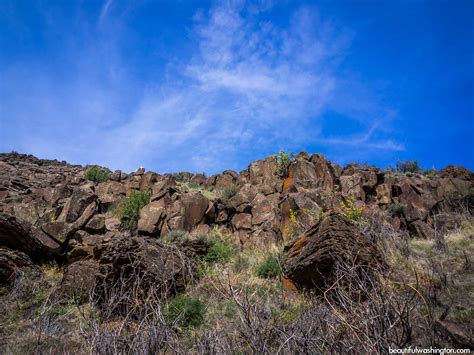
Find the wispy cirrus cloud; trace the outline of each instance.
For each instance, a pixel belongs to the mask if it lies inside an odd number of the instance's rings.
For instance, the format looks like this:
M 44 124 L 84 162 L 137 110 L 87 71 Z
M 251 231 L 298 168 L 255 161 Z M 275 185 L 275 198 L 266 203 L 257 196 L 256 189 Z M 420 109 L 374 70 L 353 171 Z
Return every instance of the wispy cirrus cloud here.
M 100 12 L 99 18 L 99 22 L 101 22 L 107 15 L 109 10 L 113 3 L 113 0 L 106 0 L 103 5 Z
M 170 66 L 167 79 L 159 82 L 134 80 L 126 56 L 118 50 L 126 28 L 119 26 L 120 31 L 115 31 L 119 18 L 111 22 L 108 17 L 113 0 L 106 0 L 101 8 L 99 16 L 101 36 L 88 36 L 87 55 L 80 57 L 76 81 L 66 77 L 67 83 L 60 83 L 50 76 L 37 81 L 37 102 L 29 103 L 20 116 L 18 107 L 25 101 L 16 97 L 7 111 L 26 120 L 29 112 L 41 112 L 42 119 L 34 125 L 45 125 L 47 131 L 21 143 L 18 148 L 53 157 L 59 151 L 62 158 L 83 163 L 99 163 L 115 168 L 131 170 L 141 165 L 160 171 L 192 170 L 213 173 L 228 168 L 240 169 L 248 162 L 283 148 L 297 150 L 307 145 L 336 146 L 364 145 L 365 149 L 401 150 L 404 146 L 382 135 L 378 127 L 385 110 L 374 100 L 365 98 L 359 91 L 357 105 L 342 104 L 338 97 L 344 90 L 347 79 L 338 74 L 339 64 L 343 59 L 352 37 L 350 32 L 336 27 L 329 21 L 322 20 L 315 7 L 302 7 L 290 14 L 287 25 L 277 24 L 265 18 L 265 11 L 271 10 L 271 3 L 260 7 L 239 2 L 222 3 L 206 11 L 196 13 L 190 35 L 194 50 L 188 58 L 177 57 Z M 327 110 L 338 110 L 355 120 L 363 120 L 366 131 L 352 134 L 346 137 L 323 135 L 322 130 Z M 11 69 L 9 81 L 14 82 L 18 76 Z M 65 91 L 71 94 L 64 100 L 60 93 Z M 78 54 L 77 49 L 68 55 L 72 57 Z M 23 136 L 32 131 L 25 127 Z M 383 120 L 390 120 L 386 114 Z M 26 75 L 39 75 L 35 72 Z
M 322 23 L 315 8 L 302 8 L 292 14 L 289 25 L 285 28 L 277 27 L 273 23 L 259 20 L 260 13 L 254 9 L 250 14 L 246 6 L 227 4 L 213 8 L 208 14 L 197 15 L 193 34 L 198 50 L 183 67 L 185 84 L 181 86 L 171 81 L 160 87 L 158 93 L 152 90 L 140 104 L 139 108 L 129 123 L 116 131 L 116 135 L 125 137 L 132 127 L 140 127 L 139 131 L 155 133 L 140 135 L 142 144 L 137 147 L 137 154 L 143 153 L 143 146 L 174 153 L 185 143 L 192 147 L 192 152 L 183 157 L 193 170 L 216 171 L 235 164 L 242 154 L 250 156 L 252 152 L 259 151 L 264 155 L 276 150 L 281 144 L 297 146 L 306 138 L 308 128 L 313 134 L 318 135 L 317 122 L 322 111 L 331 99 L 335 88 L 337 61 L 349 42 L 349 37 L 343 33 L 336 33 L 329 23 Z M 163 90 L 178 94 L 163 94 Z M 170 164 L 169 169 L 178 168 Z

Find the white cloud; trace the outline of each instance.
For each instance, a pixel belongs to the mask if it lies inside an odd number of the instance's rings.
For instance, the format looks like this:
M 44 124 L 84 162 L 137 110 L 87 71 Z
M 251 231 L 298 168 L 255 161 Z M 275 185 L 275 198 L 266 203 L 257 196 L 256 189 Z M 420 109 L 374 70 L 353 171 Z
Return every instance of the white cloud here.
M 145 146 L 156 152 L 154 157 L 184 155 L 188 162 L 188 168 L 195 170 L 217 171 L 229 166 L 234 166 L 241 155 L 248 155 L 252 151 L 268 152 L 285 140 L 295 143 L 306 136 L 305 130 L 311 128 L 316 134 L 315 121 L 330 99 L 333 92 L 335 79 L 331 71 L 333 57 L 337 55 L 337 51 L 343 51 L 345 42 L 332 33 L 328 25 L 319 21 L 313 9 L 304 8 L 295 13 L 288 28 L 280 28 L 270 22 L 260 22 L 254 8 L 253 14 L 244 18 L 245 6 L 224 5 L 212 9 L 208 16 L 202 16 L 194 28 L 199 50 L 185 66 L 186 86 L 178 86 L 171 82 L 160 88 L 160 94 L 151 93 L 144 99 L 128 124 L 115 130 L 112 135 L 124 143 L 128 141 L 127 150 L 129 156 L 148 155 Z M 168 168 L 175 169 L 180 165 L 166 164 Z M 340 48 L 335 48 L 334 42 L 342 43 Z M 190 149 L 188 154 L 183 154 L 182 149 Z
M 125 88 L 141 89 L 126 73 L 126 58 L 121 58 L 113 48 L 120 45 L 120 38 L 99 38 L 93 41 L 78 75 L 79 80 L 62 86 L 74 94 L 63 102 L 60 94 L 53 90 L 38 95 L 45 124 L 51 126 L 63 121 L 67 128 L 54 135 L 40 135 L 22 145 L 40 156 L 45 151 L 51 158 L 56 156 L 76 162 L 97 163 L 130 171 L 141 165 L 154 170 L 165 171 L 185 170 L 215 172 L 228 168 L 243 168 L 243 161 L 247 162 L 283 148 L 297 150 L 306 144 L 364 146 L 368 149 L 401 150 L 403 146 L 389 139 L 374 138 L 380 111 L 374 100 L 356 100 L 357 110 L 338 101 L 337 96 L 343 89 L 344 80 L 337 75 L 338 64 L 344 57 L 351 35 L 322 20 L 315 8 L 303 7 L 291 15 L 287 27 L 261 19 L 261 12 L 269 9 L 272 5 L 268 1 L 260 7 L 238 3 L 226 3 L 213 8 L 207 13 L 197 13 L 191 37 L 196 43 L 196 50 L 189 60 L 181 60 L 170 79 L 160 83 L 150 82 L 145 85 L 144 94 L 138 101 L 129 100 L 125 110 L 120 102 L 130 90 Z M 347 137 L 325 137 L 321 135 L 322 113 L 329 108 L 349 112 L 357 120 L 364 112 L 369 133 Z M 112 5 L 112 0 L 108 0 L 102 5 L 99 22 L 106 17 Z M 104 21 L 100 27 L 102 32 L 117 24 Z M 75 122 L 64 122 L 64 115 L 69 109 Z M 68 133 L 66 138 L 57 138 L 61 134 Z M 120 26 L 117 37 L 124 31 Z M 70 131 L 82 133 L 71 136 Z

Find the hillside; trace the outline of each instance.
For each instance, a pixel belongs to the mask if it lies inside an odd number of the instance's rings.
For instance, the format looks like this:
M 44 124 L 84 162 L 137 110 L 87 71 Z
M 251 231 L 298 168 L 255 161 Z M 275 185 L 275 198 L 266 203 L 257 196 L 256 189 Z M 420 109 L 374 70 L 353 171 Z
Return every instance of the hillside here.
M 130 174 L 98 167 L 85 167 L 16 153 L 0 154 L 0 353 L 189 353 L 385 353 L 390 348 L 422 347 L 473 348 L 474 310 L 474 217 L 474 173 L 460 166 L 449 166 L 439 171 L 382 170 L 376 167 L 351 164 L 343 168 L 319 155 L 302 152 L 293 158 L 283 154 L 256 161 L 239 173 L 228 170 L 211 177 L 192 173 L 158 174 L 141 168 Z

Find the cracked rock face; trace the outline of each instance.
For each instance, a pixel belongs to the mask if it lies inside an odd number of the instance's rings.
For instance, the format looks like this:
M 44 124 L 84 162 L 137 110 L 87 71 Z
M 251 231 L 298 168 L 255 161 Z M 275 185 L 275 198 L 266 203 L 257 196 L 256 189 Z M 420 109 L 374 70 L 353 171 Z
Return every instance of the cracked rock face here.
M 299 288 L 316 288 L 323 291 L 333 283 L 334 268 L 337 262 L 345 262 L 366 269 L 377 268 L 382 265 L 382 259 L 379 251 L 347 218 L 339 214 L 331 213 L 307 231 L 296 238 L 285 247 L 283 269 L 285 277 L 290 280 Z

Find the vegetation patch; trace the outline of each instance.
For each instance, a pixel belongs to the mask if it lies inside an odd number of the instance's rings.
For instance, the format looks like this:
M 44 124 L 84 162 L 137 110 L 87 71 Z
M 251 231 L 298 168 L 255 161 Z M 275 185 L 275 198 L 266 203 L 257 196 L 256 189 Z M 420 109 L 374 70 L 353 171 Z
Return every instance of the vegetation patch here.
M 87 169 L 84 178 L 87 180 L 99 183 L 107 181 L 109 178 L 111 173 L 108 169 L 99 167 L 97 166 L 92 166 Z
M 206 305 L 201 300 L 182 295 L 175 298 L 169 303 L 168 310 L 168 319 L 173 322 L 175 322 L 184 328 L 189 328 L 196 327 L 200 325 L 204 322 L 206 309 Z
M 220 263 L 225 263 L 230 259 L 234 252 L 232 247 L 227 242 L 220 240 L 215 240 L 207 253 L 204 258 L 204 261 L 211 263 L 219 262 Z
M 225 202 L 227 201 L 235 195 L 236 195 L 239 190 L 239 187 L 236 185 L 231 185 L 229 186 L 224 188 L 221 192 L 221 199 Z
M 399 160 L 396 165 L 396 170 L 401 173 L 419 173 L 421 170 L 419 164 L 417 160 Z
M 286 177 L 288 174 L 288 168 L 293 161 L 294 161 L 295 157 L 294 153 L 290 152 L 291 153 L 287 153 L 280 149 L 279 153 L 276 158 L 277 162 L 277 167 L 279 172 L 281 176 Z
M 357 207 L 355 198 L 352 197 L 347 199 L 346 200 L 345 202 L 341 200 L 339 203 L 343 213 L 346 217 L 354 222 L 358 223 L 361 220 L 363 212 L 363 206 L 359 207 Z
M 121 202 L 116 214 L 122 220 L 122 224 L 125 229 L 131 230 L 136 226 L 141 208 L 150 203 L 151 191 L 135 191 L 133 192 Z
M 281 264 L 278 256 L 274 255 L 270 255 L 257 267 L 256 271 L 256 275 L 261 278 L 275 278 L 279 276 L 280 276 L 282 270 L 281 268 Z
M 168 243 L 173 243 L 189 239 L 190 238 L 190 234 L 186 231 L 182 230 L 172 230 L 164 237 L 164 241 Z
M 218 190 L 213 186 L 208 186 L 202 185 L 198 183 L 184 180 L 185 181 L 177 181 L 177 185 L 180 189 L 181 191 L 186 192 L 198 192 L 200 193 L 209 200 L 214 201 L 212 200 L 216 200 L 219 196 L 219 190 Z

